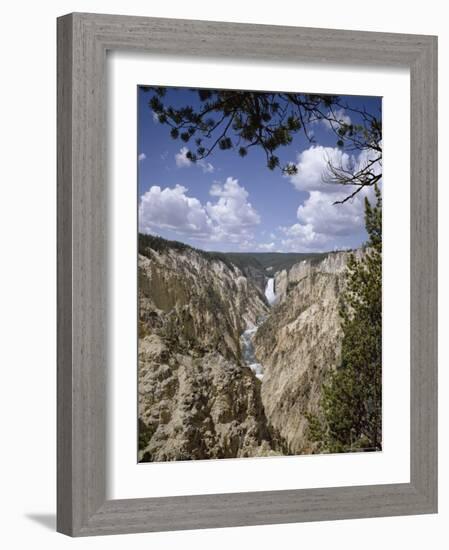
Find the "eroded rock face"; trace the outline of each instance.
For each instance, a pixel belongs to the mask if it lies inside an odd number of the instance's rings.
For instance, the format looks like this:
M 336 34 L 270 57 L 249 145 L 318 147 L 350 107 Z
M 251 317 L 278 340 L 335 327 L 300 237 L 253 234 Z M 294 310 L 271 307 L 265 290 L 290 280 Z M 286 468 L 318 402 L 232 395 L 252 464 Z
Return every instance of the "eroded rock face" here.
M 321 396 L 322 384 L 328 371 L 335 368 L 340 359 L 342 334 L 339 313 L 339 298 L 345 283 L 348 252 L 331 253 L 321 260 L 306 260 L 275 274 L 276 304 L 270 309 L 258 284 L 234 265 L 185 246 L 175 249 L 165 240 L 158 250 L 148 247 L 139 258 L 139 458 L 144 461 L 182 460 L 312 453 L 317 449 L 308 437 L 306 414 L 317 412 Z M 240 337 L 247 327 L 259 325 L 253 343 L 257 362 L 264 366 L 260 381 L 245 363 L 241 348 Z
M 283 270 L 275 274 L 275 289 L 279 302 L 283 302 L 286 299 L 289 292 L 298 282 L 306 277 L 311 275 L 316 272 L 338 275 L 343 274 L 346 268 L 348 256 L 348 252 L 341 251 L 328 254 L 323 260 L 305 260 L 293 265 L 289 271 Z M 353 251 L 357 259 L 360 258 L 363 250 L 360 249 Z
M 166 351 L 157 336 L 145 337 L 142 344 L 139 393 L 142 448 L 140 454 L 142 461 L 190 460 L 195 459 L 259 456 L 270 452 L 271 446 L 258 384 L 250 370 L 226 359 L 218 353 L 207 353 L 201 356 L 178 354 L 166 360 Z
M 159 252 L 149 249 L 139 257 L 139 453 L 141 461 L 183 460 L 267 455 L 272 452 L 271 438 L 260 395 L 260 382 L 242 362 L 239 339 L 247 323 L 256 323 L 259 318 L 267 313 L 267 307 L 260 292 L 242 274 L 240 270 L 230 267 L 219 261 L 207 259 L 192 249 L 181 251 L 169 249 Z
M 259 329 L 255 338 L 255 349 L 257 358 L 264 366 L 264 375 L 261 391 L 262 399 L 267 418 L 286 443 L 289 455 L 314 452 L 314 445 L 308 438 L 308 424 L 304 413 L 317 413 L 322 384 L 328 370 L 335 368 L 340 359 L 342 334 L 339 313 L 339 297 L 345 281 L 345 272 L 348 256 L 346 251 L 331 254 L 318 263 L 306 261 L 295 265 L 289 272 L 283 271 L 275 276 L 275 285 L 279 300 L 264 323 Z

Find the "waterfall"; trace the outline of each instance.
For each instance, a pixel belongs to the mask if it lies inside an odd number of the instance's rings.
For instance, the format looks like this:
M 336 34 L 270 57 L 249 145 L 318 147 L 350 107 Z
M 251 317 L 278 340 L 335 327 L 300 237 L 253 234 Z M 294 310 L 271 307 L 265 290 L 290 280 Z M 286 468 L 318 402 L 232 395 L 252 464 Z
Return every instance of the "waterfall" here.
M 274 291 L 274 279 L 272 276 L 270 279 L 269 277 L 265 288 L 265 296 L 267 300 L 270 305 L 273 305 L 276 300 L 276 295 Z

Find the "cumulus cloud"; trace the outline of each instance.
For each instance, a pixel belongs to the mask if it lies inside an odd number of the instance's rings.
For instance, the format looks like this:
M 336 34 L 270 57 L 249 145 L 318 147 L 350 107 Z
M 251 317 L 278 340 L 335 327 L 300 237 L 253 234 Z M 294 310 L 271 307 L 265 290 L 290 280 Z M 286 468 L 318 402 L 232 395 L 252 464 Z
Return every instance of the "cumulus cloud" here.
M 312 224 L 301 224 L 297 223 L 289 227 L 281 228 L 285 234 L 286 238 L 282 239 L 281 243 L 284 248 L 291 251 L 304 250 L 309 250 L 320 251 L 326 244 L 328 239 L 326 235 L 320 234 L 315 232 Z
M 211 163 L 207 162 L 203 159 L 200 159 L 200 160 L 196 162 L 196 165 L 200 167 L 203 171 L 203 173 L 213 173 L 214 171 L 214 167 Z
M 291 182 L 298 191 L 310 191 L 320 190 L 329 193 L 340 191 L 340 186 L 322 182 L 329 162 L 336 166 L 340 166 L 346 169 L 351 169 L 354 164 L 354 158 L 338 148 L 318 146 L 312 146 L 298 154 L 296 163 L 297 173 L 289 177 Z
M 256 247 L 256 245 L 254 241 L 250 239 L 246 239 L 242 240 L 239 240 L 238 246 L 240 250 L 245 251 L 254 250 Z
M 138 160 L 141 161 L 145 160 L 147 158 L 145 153 L 140 153 L 138 156 Z
M 170 229 L 182 234 L 187 234 L 199 236 L 205 236 L 210 234 L 212 230 L 212 224 L 204 208 L 198 199 L 186 195 L 188 189 L 177 184 L 174 188 L 168 188 L 162 189 L 158 186 L 153 186 L 145 193 L 141 196 L 139 208 L 139 218 L 140 230 L 144 232 L 151 232 L 157 228 Z
M 260 216 L 248 200 L 248 193 L 245 188 L 239 185 L 238 180 L 228 177 L 223 185 L 219 183 L 214 183 L 210 190 L 210 195 L 219 199 L 214 203 L 208 201 L 206 207 L 208 213 L 211 219 L 223 230 L 228 234 L 240 234 L 260 223 Z
M 188 148 L 186 147 L 182 147 L 179 152 L 175 154 L 175 161 L 177 166 L 181 168 L 182 167 L 189 167 L 193 164 L 192 163 L 187 157 Z
M 305 249 L 310 250 L 328 250 L 336 247 L 345 248 L 352 238 L 364 235 L 364 199 L 367 195 L 372 199 L 372 189 L 362 191 L 353 199 L 343 204 L 333 204 L 333 200 L 341 200 L 347 196 L 344 192 L 330 195 L 317 191 L 311 192 L 309 196 L 297 210 L 297 216 L 298 222 L 290 226 L 280 228 L 286 237 L 281 243 L 289 250 Z
M 187 159 L 187 154 L 189 150 L 188 148 L 184 146 L 180 150 L 179 152 L 175 154 L 175 160 L 176 164 L 179 168 L 186 167 L 190 167 L 194 165 L 202 169 L 203 173 L 214 173 L 214 166 L 210 162 L 206 162 L 203 158 L 194 163 L 188 158 Z
M 197 198 L 188 196 L 188 189 L 178 184 L 173 188 L 167 187 L 163 189 L 159 186 L 153 186 L 141 196 L 139 208 L 139 221 L 140 231 L 148 233 L 156 232 L 161 229 L 169 229 L 178 234 L 201 240 L 207 239 L 217 241 L 237 243 L 243 240 L 250 240 L 253 236 L 252 231 L 260 221 L 260 216 L 247 199 L 249 194 L 244 187 L 239 185 L 238 180 L 228 177 L 224 184 L 215 183 L 211 188 L 210 195 L 217 198 L 216 202 L 208 201 L 204 206 Z
M 300 224 L 307 225 L 312 225 L 315 231 L 319 233 L 341 236 L 346 236 L 358 231 L 362 228 L 364 223 L 364 204 L 363 200 L 366 193 L 360 193 L 354 199 L 343 204 L 333 204 L 333 200 L 343 200 L 347 195 L 343 192 L 330 196 L 318 191 L 312 191 L 304 203 L 297 208 L 297 217 Z
M 268 243 L 261 243 L 256 247 L 260 250 L 265 251 L 273 251 L 275 248 L 275 242 L 272 242 Z
M 333 112 L 328 112 L 327 115 L 329 117 L 336 120 L 336 122 L 330 121 L 326 119 L 322 119 L 321 121 L 324 126 L 329 129 L 338 129 L 341 124 L 346 124 L 350 125 L 352 122 L 350 116 L 346 114 L 346 110 L 342 109 L 333 110 Z
M 284 236 L 282 244 L 286 250 L 328 250 L 335 247 L 344 248 L 356 236 L 362 236 L 364 232 L 364 200 L 367 196 L 371 201 L 374 197 L 373 189 L 369 187 L 363 189 L 352 199 L 342 204 L 333 204 L 344 199 L 354 190 L 356 186 L 344 186 L 337 184 L 323 183 L 323 175 L 329 162 L 346 170 L 352 171 L 360 169 L 370 161 L 370 152 L 363 151 L 358 155 L 349 155 L 337 148 L 318 146 L 313 146 L 298 155 L 297 162 L 298 173 L 290 177 L 290 181 L 297 190 L 309 193 L 307 197 L 297 210 L 297 223 L 287 227 L 280 228 Z M 380 166 L 374 166 L 375 171 L 380 170 Z

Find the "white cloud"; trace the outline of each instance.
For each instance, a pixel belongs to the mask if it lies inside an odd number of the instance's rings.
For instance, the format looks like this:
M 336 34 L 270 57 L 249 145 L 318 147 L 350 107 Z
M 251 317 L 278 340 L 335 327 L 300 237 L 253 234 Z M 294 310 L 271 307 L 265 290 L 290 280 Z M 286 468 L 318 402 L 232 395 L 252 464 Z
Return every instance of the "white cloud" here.
M 265 251 L 273 251 L 276 245 L 275 246 L 275 242 L 271 242 L 269 243 L 262 243 L 257 246 L 258 249 Z
M 211 222 L 204 208 L 198 199 L 186 196 L 187 188 L 177 185 L 173 188 L 166 188 L 162 190 L 159 186 L 153 186 L 145 193 L 141 196 L 139 208 L 139 222 L 140 230 L 144 232 L 151 232 L 158 228 L 173 230 L 181 234 L 195 235 L 199 237 L 209 235 L 213 230 Z
M 214 166 L 210 162 L 206 162 L 203 158 L 194 163 L 188 158 L 187 159 L 187 154 L 189 150 L 188 148 L 184 146 L 180 150 L 179 152 L 175 154 L 175 160 L 176 164 L 179 168 L 186 167 L 191 167 L 192 165 L 196 165 L 202 169 L 203 173 L 214 173 Z
M 344 248 L 353 238 L 364 234 L 364 200 L 366 196 L 372 201 L 374 197 L 373 189 L 369 187 L 363 189 L 353 198 L 342 204 L 333 204 L 337 201 L 343 200 L 355 190 L 355 186 L 343 186 L 339 184 L 323 183 L 323 178 L 329 161 L 335 166 L 342 167 L 346 170 L 355 171 L 360 169 L 368 163 L 373 154 L 364 150 L 357 156 L 348 154 L 337 148 L 318 146 L 313 146 L 298 155 L 297 169 L 298 173 L 289 177 L 292 184 L 297 190 L 308 193 L 308 197 L 304 201 L 297 209 L 297 223 L 290 226 L 280 228 L 285 237 L 282 241 L 283 247 L 287 250 L 328 250 L 335 247 Z M 373 169 L 375 173 L 379 173 L 381 167 L 374 165 Z
M 256 243 L 255 245 L 254 241 L 247 239 L 243 239 L 245 240 L 240 240 L 238 244 L 239 249 L 245 251 L 254 250 L 256 247 Z
M 328 239 L 325 235 L 319 234 L 314 231 L 312 224 L 307 224 L 303 225 L 298 223 L 283 229 L 287 238 L 281 241 L 282 246 L 287 250 L 295 251 L 310 250 L 318 251 L 323 249 Z
M 333 112 L 328 111 L 327 116 L 336 120 L 336 122 L 330 121 L 326 119 L 322 119 L 321 121 L 326 128 L 330 129 L 334 128 L 336 131 L 340 127 L 340 123 L 342 124 L 346 124 L 350 125 L 352 123 L 351 118 L 347 115 L 345 110 L 341 108 L 342 109 L 333 110 Z
M 338 148 L 318 146 L 312 146 L 298 154 L 296 167 L 297 173 L 288 177 L 296 189 L 300 191 L 308 191 L 321 190 L 330 193 L 340 191 L 340 186 L 323 182 L 323 177 L 326 173 L 328 162 L 336 166 L 340 166 L 346 169 L 350 169 L 354 163 L 354 158 L 349 155 Z
M 141 196 L 139 208 L 139 225 L 140 231 L 150 233 L 162 229 L 169 229 L 178 234 L 188 236 L 200 240 L 208 239 L 212 241 L 239 243 L 243 240 L 250 241 L 253 236 L 252 231 L 260 222 L 260 218 L 257 212 L 247 200 L 249 194 L 244 187 L 239 185 L 238 180 L 229 177 L 223 185 L 216 183 L 211 187 L 210 194 L 218 199 L 214 202 L 208 201 L 205 206 L 196 198 L 188 196 L 188 189 L 177 184 L 174 188 L 167 187 L 163 189 L 159 186 L 153 186 Z
M 337 194 L 330 195 L 317 191 L 312 191 L 304 203 L 298 207 L 297 217 L 300 224 L 313 226 L 315 232 L 337 236 L 347 236 L 359 231 L 363 228 L 364 220 L 364 198 L 366 194 L 361 192 L 353 199 L 343 204 L 334 204 L 334 200 L 342 200 L 348 195 L 341 191 Z
M 297 155 L 297 164 L 296 162 L 297 173 L 288 177 L 296 189 L 300 191 L 319 191 L 327 193 L 340 193 L 342 189 L 342 184 L 325 183 L 329 163 L 336 167 L 353 173 L 358 171 L 365 167 L 367 163 L 376 158 L 378 154 L 374 151 L 366 150 L 361 151 L 358 155 L 349 154 L 336 147 L 326 147 L 313 145 Z M 381 166 L 379 162 L 375 162 L 370 169 L 377 174 L 381 172 Z M 350 194 L 355 188 L 355 186 L 348 185 L 345 190 Z
M 159 120 L 158 115 L 156 112 L 152 111 L 152 117 L 153 121 L 155 124 L 159 124 Z
M 145 160 L 147 158 L 145 153 L 140 153 L 138 156 L 138 160 L 141 161 Z
M 372 188 L 367 188 L 362 190 L 352 199 L 342 204 L 334 204 L 334 201 L 340 201 L 347 197 L 347 193 L 341 190 L 337 193 L 329 194 L 318 191 L 312 191 L 307 199 L 297 208 L 297 216 L 298 222 L 290 226 L 280 228 L 286 238 L 281 242 L 287 250 L 312 250 L 316 251 L 347 247 L 354 237 L 361 237 L 364 233 L 364 200 L 366 196 L 372 201 L 374 194 Z
M 234 235 L 245 233 L 251 228 L 260 223 L 260 216 L 247 199 L 248 193 L 245 188 L 239 185 L 238 180 L 228 177 L 223 185 L 219 183 L 214 183 L 210 190 L 210 195 L 214 197 L 218 197 L 218 201 L 214 203 L 207 202 L 206 209 L 211 219 L 227 234 Z
M 202 168 L 204 174 L 205 173 L 213 173 L 214 171 L 214 167 L 211 163 L 207 162 L 203 159 L 201 159 L 195 163 Z
M 188 148 L 186 147 L 182 147 L 179 152 L 175 154 L 175 161 L 177 166 L 180 167 L 189 167 L 193 164 L 192 163 L 187 157 Z

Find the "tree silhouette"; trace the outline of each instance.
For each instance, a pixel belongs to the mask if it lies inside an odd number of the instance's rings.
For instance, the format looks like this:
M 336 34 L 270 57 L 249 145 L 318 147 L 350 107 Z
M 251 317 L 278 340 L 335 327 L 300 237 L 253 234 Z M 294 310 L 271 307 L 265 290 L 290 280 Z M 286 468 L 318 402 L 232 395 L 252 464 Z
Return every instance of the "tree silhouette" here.
M 180 140 L 190 147 L 185 155 L 193 163 L 208 158 L 216 149 L 237 151 L 242 158 L 254 147 L 264 150 L 267 167 L 271 170 L 278 168 L 285 174 L 292 175 L 298 171 L 296 165 L 292 162 L 281 165 L 278 153 L 279 148 L 291 144 L 294 134 L 301 132 L 311 144 L 315 143 L 312 130 L 314 124 L 324 121 L 335 136 L 337 146 L 348 152 L 364 153 L 365 162 L 356 166 L 338 166 L 329 162 L 327 172 L 324 178 L 326 182 L 354 186 L 345 201 L 354 196 L 365 187 L 375 185 L 381 179 L 382 143 L 382 123 L 379 117 L 362 109 L 354 108 L 338 96 L 281 92 L 267 92 L 197 89 L 199 108 L 188 104 L 178 108 L 165 103 L 167 89 L 162 87 L 141 86 L 151 97 L 148 103 L 160 123 L 168 126 L 172 138 Z M 359 120 L 355 124 L 343 113 L 352 113 Z

